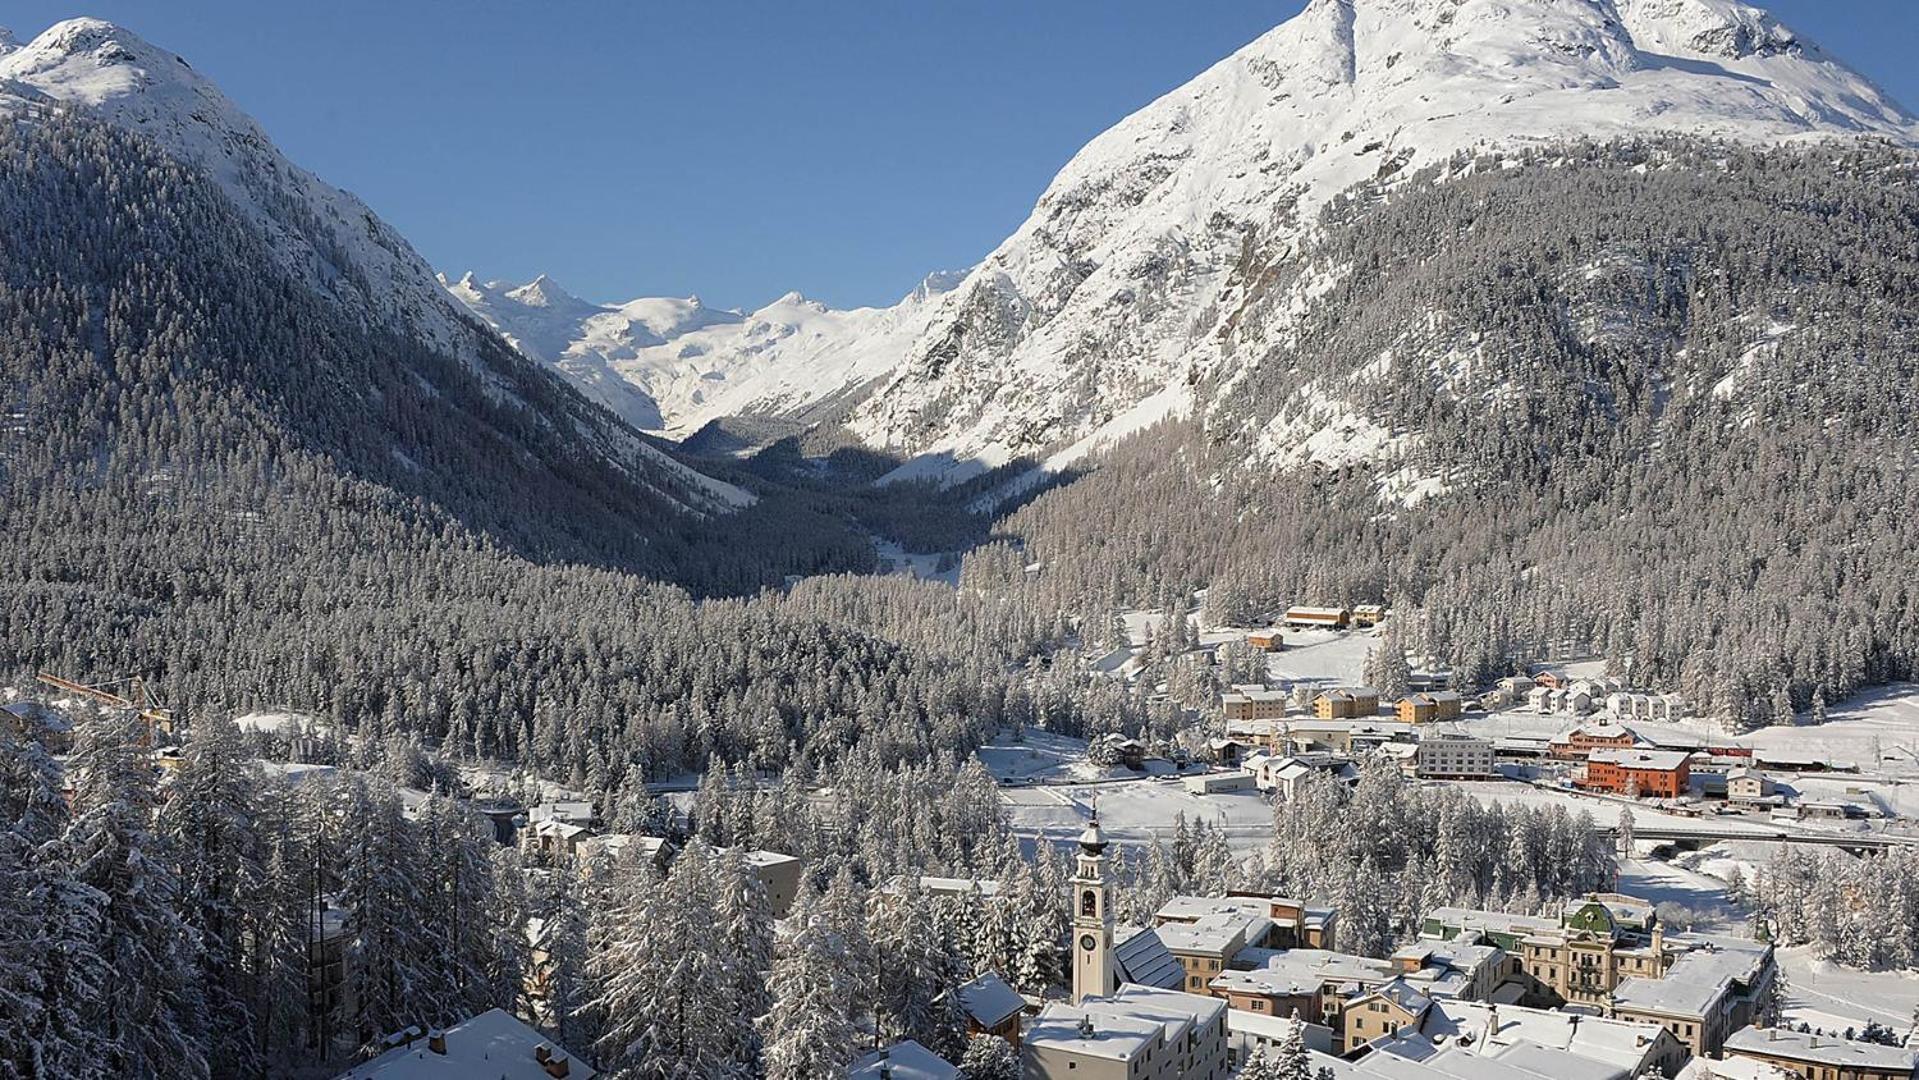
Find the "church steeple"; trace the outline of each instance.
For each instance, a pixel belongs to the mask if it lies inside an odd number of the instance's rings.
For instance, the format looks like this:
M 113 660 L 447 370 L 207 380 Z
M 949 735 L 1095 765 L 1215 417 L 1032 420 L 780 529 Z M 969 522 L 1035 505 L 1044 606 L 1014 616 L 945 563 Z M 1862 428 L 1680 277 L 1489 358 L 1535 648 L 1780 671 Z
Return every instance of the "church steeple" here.
M 1113 951 L 1114 921 L 1111 903 L 1111 887 L 1106 876 L 1108 842 L 1100 828 L 1095 807 L 1092 817 L 1077 841 L 1076 872 L 1071 884 L 1074 894 L 1072 999 L 1075 1005 L 1089 997 L 1104 997 L 1117 988 Z

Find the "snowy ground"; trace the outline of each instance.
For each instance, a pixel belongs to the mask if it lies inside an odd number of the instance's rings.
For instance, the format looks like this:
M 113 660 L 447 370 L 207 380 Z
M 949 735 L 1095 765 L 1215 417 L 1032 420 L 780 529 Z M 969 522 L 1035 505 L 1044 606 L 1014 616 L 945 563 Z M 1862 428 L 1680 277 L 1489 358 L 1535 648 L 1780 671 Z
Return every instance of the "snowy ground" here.
M 1364 685 L 1367 655 L 1377 644 L 1378 630 L 1337 631 L 1324 629 L 1287 630 L 1282 651 L 1268 656 L 1269 679 L 1289 683 L 1306 682 L 1325 685 Z
M 1119 783 L 1006 789 L 1003 794 L 1015 832 L 1026 838 L 1064 843 L 1079 834 L 1096 806 L 1103 830 L 1117 842 L 1142 844 L 1171 836 L 1182 813 L 1189 822 L 1202 820 L 1224 829 L 1233 849 L 1248 852 L 1264 847 L 1272 833 L 1272 809 L 1263 794 L 1255 791 L 1193 796 L 1177 779 L 1148 779 Z
M 1780 949 L 1778 958 L 1787 980 L 1787 1018 L 1834 1031 L 1876 1020 L 1903 1032 L 1912 1022 L 1919 1005 L 1919 972 L 1855 972 L 1817 958 L 1808 948 Z M 1772 845 L 1741 844 L 1716 846 L 1678 861 L 1687 865 L 1640 859 L 1621 861 L 1619 890 L 1660 903 L 1671 902 L 1707 916 L 1693 927 L 1704 932 L 1746 933 L 1745 914 L 1725 900 L 1723 879 L 1687 866 L 1726 867 L 1736 862 L 1746 869 L 1765 860 L 1759 853 Z
M 875 539 L 875 549 L 882 563 L 892 566 L 891 572 L 922 580 L 937 581 L 954 587 L 958 585 L 960 570 L 960 555 L 950 554 L 951 565 L 944 571 L 938 565 L 944 556 L 940 554 L 919 554 L 907 553 L 898 543 Z

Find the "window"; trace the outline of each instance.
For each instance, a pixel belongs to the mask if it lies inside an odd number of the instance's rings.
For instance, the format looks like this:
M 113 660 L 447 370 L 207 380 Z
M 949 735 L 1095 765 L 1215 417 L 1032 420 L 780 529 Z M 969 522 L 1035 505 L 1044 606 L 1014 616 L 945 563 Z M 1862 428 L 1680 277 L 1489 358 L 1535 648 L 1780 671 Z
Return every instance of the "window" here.
M 1089 917 L 1097 915 L 1097 893 L 1091 889 L 1083 891 L 1081 901 L 1081 915 Z

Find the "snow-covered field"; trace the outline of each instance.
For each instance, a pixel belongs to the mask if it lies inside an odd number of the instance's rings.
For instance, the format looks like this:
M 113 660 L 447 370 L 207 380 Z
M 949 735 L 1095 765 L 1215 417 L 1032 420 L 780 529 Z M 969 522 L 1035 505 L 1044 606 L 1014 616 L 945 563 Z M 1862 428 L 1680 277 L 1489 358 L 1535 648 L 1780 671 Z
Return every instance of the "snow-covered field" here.
M 1096 807 L 1104 832 L 1121 843 L 1147 843 L 1156 837 L 1169 838 L 1182 814 L 1190 822 L 1202 821 L 1225 830 L 1230 844 L 1237 850 L 1250 852 L 1264 846 L 1271 836 L 1272 808 L 1262 793 L 1252 791 L 1199 796 L 1189 793 L 1176 778 L 1156 778 L 1115 783 L 1006 789 L 1004 796 L 1015 831 L 1024 837 L 1064 842 L 1079 834 Z

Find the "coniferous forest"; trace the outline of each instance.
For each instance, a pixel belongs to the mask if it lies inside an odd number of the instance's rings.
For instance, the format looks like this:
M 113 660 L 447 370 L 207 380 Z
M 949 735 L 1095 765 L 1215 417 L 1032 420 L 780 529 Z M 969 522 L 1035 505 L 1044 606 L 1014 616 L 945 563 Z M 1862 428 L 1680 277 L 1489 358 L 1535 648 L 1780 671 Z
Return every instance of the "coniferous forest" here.
M 1253 660 L 1224 648 L 1215 664 L 1161 639 L 1134 689 L 1089 674 L 1122 609 L 1183 610 L 1200 588 L 1212 620 L 1250 624 L 1290 602 L 1391 602 L 1400 639 L 1478 684 L 1537 660 L 1590 654 L 1741 729 L 1915 673 L 1919 600 L 1914 588 L 1919 202 L 1912 154 L 1883 147 L 1758 150 L 1686 141 L 1567 146 L 1364 185 L 1328 206 L 1305 250 L 1247 242 L 1232 371 L 1196 372 L 1207 406 L 1139 434 L 989 516 L 991 489 L 880 488 L 785 444 L 756 461 L 696 454 L 634 432 L 475 325 L 467 358 L 362 322 L 282 271 L 217 185 L 133 135 L 52 109 L 0 127 L 0 674 L 135 675 L 189 727 L 177 773 L 160 782 L 138 719 L 111 709 L 77 715 L 70 739 L 25 708 L 0 727 L 0 1074 L 79 1077 L 316 1075 L 397 1028 L 503 1007 L 529 1016 L 618 1076 L 823 1077 L 882 1036 L 969 1057 L 949 991 L 989 967 L 1031 993 L 1062 980 L 1067 868 L 1049 845 L 1021 848 L 975 748 L 1026 731 L 1141 734 L 1163 749 Z M 1354 948 L 1389 949 L 1438 903 L 1532 911 L 1605 882 L 1611 867 L 1590 823 L 1559 812 L 1488 807 L 1374 770 L 1351 791 L 1325 784 L 1276 811 L 1274 843 L 1247 864 L 1203 821 L 1120 856 L 1121 903 L 1140 920 L 1167 895 L 1253 884 L 1337 901 Z M 460 768 L 483 765 L 583 790 L 615 831 L 669 833 L 682 850 L 667 870 L 626 856 L 549 866 L 494 843 Z M 1912 917 L 1832 917 L 1833 866 L 1782 859 L 1753 890 L 1783 932 L 1867 967 L 1911 962 Z M 1290 422 L 1333 401 L 1400 440 L 1394 466 L 1438 483 L 1441 495 L 1399 501 L 1366 462 L 1330 467 L 1288 459 Z M 337 903 L 355 912 L 352 1013 L 312 1001 L 303 960 L 312 920 Z M 777 848 L 807 860 L 799 929 L 778 941 L 740 847 Z M 328 775 L 297 779 L 288 748 L 228 722 L 269 706 L 325 718 Z M 876 574 L 875 537 L 957 560 L 960 586 Z M 990 906 L 921 896 L 918 873 L 991 881 L 1003 900 Z M 544 1006 L 525 1000 L 530 917 L 552 962 Z M 671 813 L 645 785 L 699 772 L 690 815 Z M 1267 334 L 1305 290 L 1316 297 L 1288 332 Z

